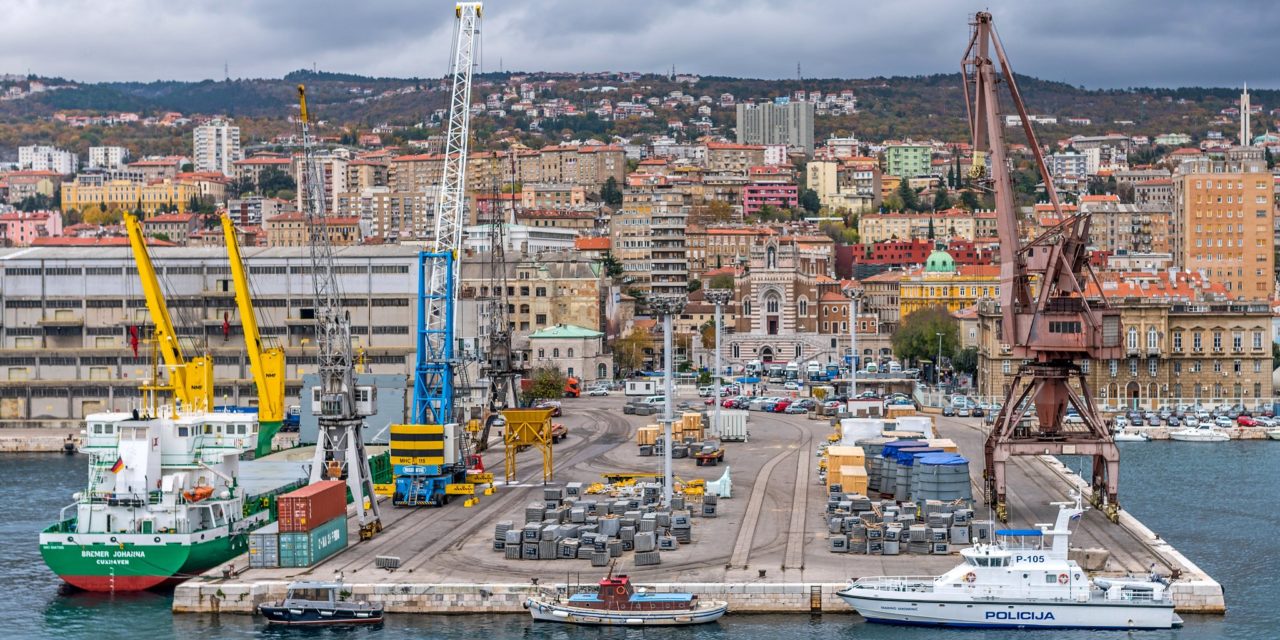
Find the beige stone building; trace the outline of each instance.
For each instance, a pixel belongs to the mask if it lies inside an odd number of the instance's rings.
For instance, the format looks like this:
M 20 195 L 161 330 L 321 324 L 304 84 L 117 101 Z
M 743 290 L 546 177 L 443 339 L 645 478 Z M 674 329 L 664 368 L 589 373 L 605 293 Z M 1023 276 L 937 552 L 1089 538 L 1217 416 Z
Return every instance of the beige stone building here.
M 938 239 L 959 238 L 971 241 L 981 238 L 996 237 L 996 221 L 994 211 L 967 211 L 959 209 L 951 209 L 943 211 L 918 213 L 913 212 L 865 213 L 858 218 L 859 240 L 864 243 L 874 243 L 888 240 L 929 239 L 929 227 L 933 227 L 933 237 Z
M 1085 361 L 1080 364 L 1097 402 L 1105 408 L 1153 408 L 1198 403 L 1206 406 L 1241 403 L 1252 406 L 1273 397 L 1270 331 L 1273 313 L 1267 303 L 1228 301 L 1224 287 L 1206 283 L 1197 276 L 1181 273 L 1171 281 L 1168 274 L 1141 277 L 1130 275 L 1127 282 L 1104 282 L 1104 288 L 1112 305 L 1121 311 L 1125 350 L 1125 358 L 1105 361 Z M 978 304 L 978 334 L 979 364 L 977 384 L 979 396 L 1003 397 L 1019 365 L 999 338 L 999 304 L 989 301 Z
M 266 235 L 268 247 L 309 247 L 309 229 L 305 214 L 296 211 L 284 213 L 268 219 L 263 223 L 263 229 Z M 347 246 L 359 244 L 361 240 L 358 217 L 331 217 L 326 219 L 329 240 L 332 246 Z
M 575 377 L 585 383 L 601 380 L 612 380 L 612 355 L 607 352 L 602 332 L 571 324 L 559 324 L 533 333 L 529 337 L 531 356 L 529 362 L 532 367 L 553 367 L 561 370 L 566 376 Z

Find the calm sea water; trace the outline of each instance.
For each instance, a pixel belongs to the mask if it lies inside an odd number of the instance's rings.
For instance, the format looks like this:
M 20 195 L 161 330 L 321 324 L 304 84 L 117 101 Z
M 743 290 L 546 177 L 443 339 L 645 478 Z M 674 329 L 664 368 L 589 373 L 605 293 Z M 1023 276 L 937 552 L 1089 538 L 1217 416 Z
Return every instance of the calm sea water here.
M 586 638 L 612 640 L 683 638 L 702 640 L 765 638 L 772 640 L 809 640 L 815 637 L 910 640 L 947 637 L 975 640 L 1039 637 L 1074 640 L 1107 637 L 1147 640 L 1266 639 L 1280 637 L 1280 608 L 1274 604 L 1280 581 L 1280 523 L 1273 498 L 1280 490 L 1280 442 L 1204 444 L 1163 443 L 1122 443 L 1125 458 L 1121 492 L 1127 508 L 1225 585 L 1229 612 L 1226 616 L 1184 616 L 1188 624 L 1180 630 L 1141 633 L 1111 632 L 944 631 L 867 625 L 854 615 L 730 616 L 715 624 L 683 629 L 596 629 L 543 624 L 535 625 L 525 616 L 391 616 L 381 628 L 335 629 L 274 629 L 247 615 L 171 615 L 167 595 L 154 593 L 110 595 L 66 591 L 39 558 L 37 532 L 55 517 L 84 480 L 84 458 L 53 455 L 5 455 L 0 459 L 0 535 L 9 551 L 0 556 L 0 616 L 4 638 L 55 638 L 67 640 L 100 640 L 104 638 L 332 638 L 380 640 L 434 638 L 541 639 Z

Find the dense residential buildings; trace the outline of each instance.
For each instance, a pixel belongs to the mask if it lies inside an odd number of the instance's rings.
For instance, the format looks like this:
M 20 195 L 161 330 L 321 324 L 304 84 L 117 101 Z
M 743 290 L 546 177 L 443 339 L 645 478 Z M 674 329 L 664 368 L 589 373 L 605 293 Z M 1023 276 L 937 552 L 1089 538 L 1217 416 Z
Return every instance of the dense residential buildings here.
M 62 175 L 70 175 L 76 173 L 79 167 L 79 158 L 75 153 L 50 146 L 32 145 L 18 147 L 18 169 L 23 170 L 50 171 Z
M 34 212 L 12 211 L 0 214 L 0 245 L 21 247 L 30 246 L 39 238 L 44 238 L 61 236 L 63 232 L 63 218 L 61 213 L 54 211 L 42 211 Z
M 811 154 L 814 149 L 814 105 L 808 102 L 779 99 L 775 101 L 756 104 L 737 103 L 736 108 L 737 115 L 736 122 L 737 141 L 742 144 L 757 145 L 785 145 Z
M 1165 253 L 1170 250 L 1169 233 L 1172 214 L 1171 209 L 1157 204 L 1122 204 L 1118 196 L 1086 196 L 1080 199 L 1079 212 L 1091 214 L 1090 237 L 1094 248 L 1115 255 L 1133 253 Z
M 234 175 L 234 163 L 242 158 L 240 142 L 240 129 L 228 120 L 220 118 L 216 118 L 194 128 L 193 135 L 193 158 L 195 171 L 216 171 L 228 176 Z
M 267 218 L 262 224 L 267 240 L 267 245 L 271 247 L 309 247 L 309 224 L 304 213 L 296 210 Z M 332 216 L 324 220 L 330 246 L 347 246 L 359 244 L 361 239 L 359 219 L 354 217 L 342 217 Z
M 876 243 L 893 240 L 961 238 L 970 241 L 996 237 L 996 219 L 994 211 L 965 211 L 958 208 L 934 212 L 901 212 L 867 213 L 858 217 L 859 238 L 865 243 Z

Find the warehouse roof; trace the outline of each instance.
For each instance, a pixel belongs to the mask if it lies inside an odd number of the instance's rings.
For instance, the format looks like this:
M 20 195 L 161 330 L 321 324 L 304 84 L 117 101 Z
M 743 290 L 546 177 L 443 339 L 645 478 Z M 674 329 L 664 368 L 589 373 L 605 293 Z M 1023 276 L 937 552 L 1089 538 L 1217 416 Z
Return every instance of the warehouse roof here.
M 559 324 L 536 332 L 529 335 L 529 339 L 558 339 L 581 338 L 597 338 L 603 336 L 601 332 L 573 325 Z

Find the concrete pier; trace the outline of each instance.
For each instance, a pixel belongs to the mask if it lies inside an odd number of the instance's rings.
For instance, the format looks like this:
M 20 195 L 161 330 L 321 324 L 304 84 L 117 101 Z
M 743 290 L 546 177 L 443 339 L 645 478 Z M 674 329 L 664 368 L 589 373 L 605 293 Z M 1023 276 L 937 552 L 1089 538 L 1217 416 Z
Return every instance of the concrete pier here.
M 14 428 L 0 429 L 0 453 L 63 453 L 69 437 L 77 448 L 82 444 L 83 438 L 80 434 L 80 428 L 52 427 L 48 428 Z
M 817 482 L 815 449 L 831 431 L 828 422 L 802 416 L 752 412 L 749 443 L 726 443 L 726 464 L 732 466 L 733 498 L 720 501 L 718 518 L 694 517 L 692 543 L 662 554 L 661 565 L 635 567 L 631 552 L 620 558 L 614 571 L 631 575 L 636 584 L 659 590 L 689 590 L 707 599 L 728 600 L 734 612 L 851 612 L 833 593 L 853 577 L 893 575 L 937 575 L 955 566 L 959 555 L 887 555 L 831 554 L 827 549 L 824 486 Z M 371 541 L 359 542 L 317 566 L 305 569 L 247 569 L 247 555 L 176 587 L 173 608 L 179 612 L 253 612 L 258 604 L 281 597 L 290 580 L 329 580 L 340 574 L 355 598 L 383 602 L 389 611 L 423 613 L 523 612 L 521 602 L 538 588 L 572 583 L 593 585 L 605 572 L 581 560 L 509 560 L 492 548 L 493 526 L 502 519 L 522 524 L 524 506 L 542 499 L 540 457 L 534 450 L 521 454 L 518 479 L 470 509 L 457 502 L 440 509 L 383 507 L 385 530 Z M 566 399 L 563 404 L 569 437 L 555 447 L 555 483 L 600 481 L 603 472 L 660 472 L 661 457 L 638 457 L 635 429 L 655 420 L 621 413 L 624 397 Z M 1099 575 L 1146 573 L 1153 564 L 1166 574 L 1176 569 L 1184 575 L 1174 588 L 1180 611 L 1223 612 L 1221 587 L 1186 559 L 1126 514 L 1119 526 L 1093 511 L 1086 513 L 1072 542 L 1075 547 L 1108 549 L 1111 558 Z M 1052 521 L 1057 509 L 1048 502 L 1063 500 L 1076 478 L 1054 460 L 1018 457 L 1010 465 L 1012 527 Z M 981 471 L 981 420 L 934 417 L 941 437 L 952 438 L 971 461 L 975 482 Z M 696 467 L 692 459 L 676 459 L 675 474 L 679 479 L 717 479 L 724 467 Z M 401 568 L 393 571 L 375 568 L 375 556 L 398 556 Z M 502 446 L 486 451 L 485 461 L 501 475 Z M 682 397 L 700 407 L 701 399 Z

